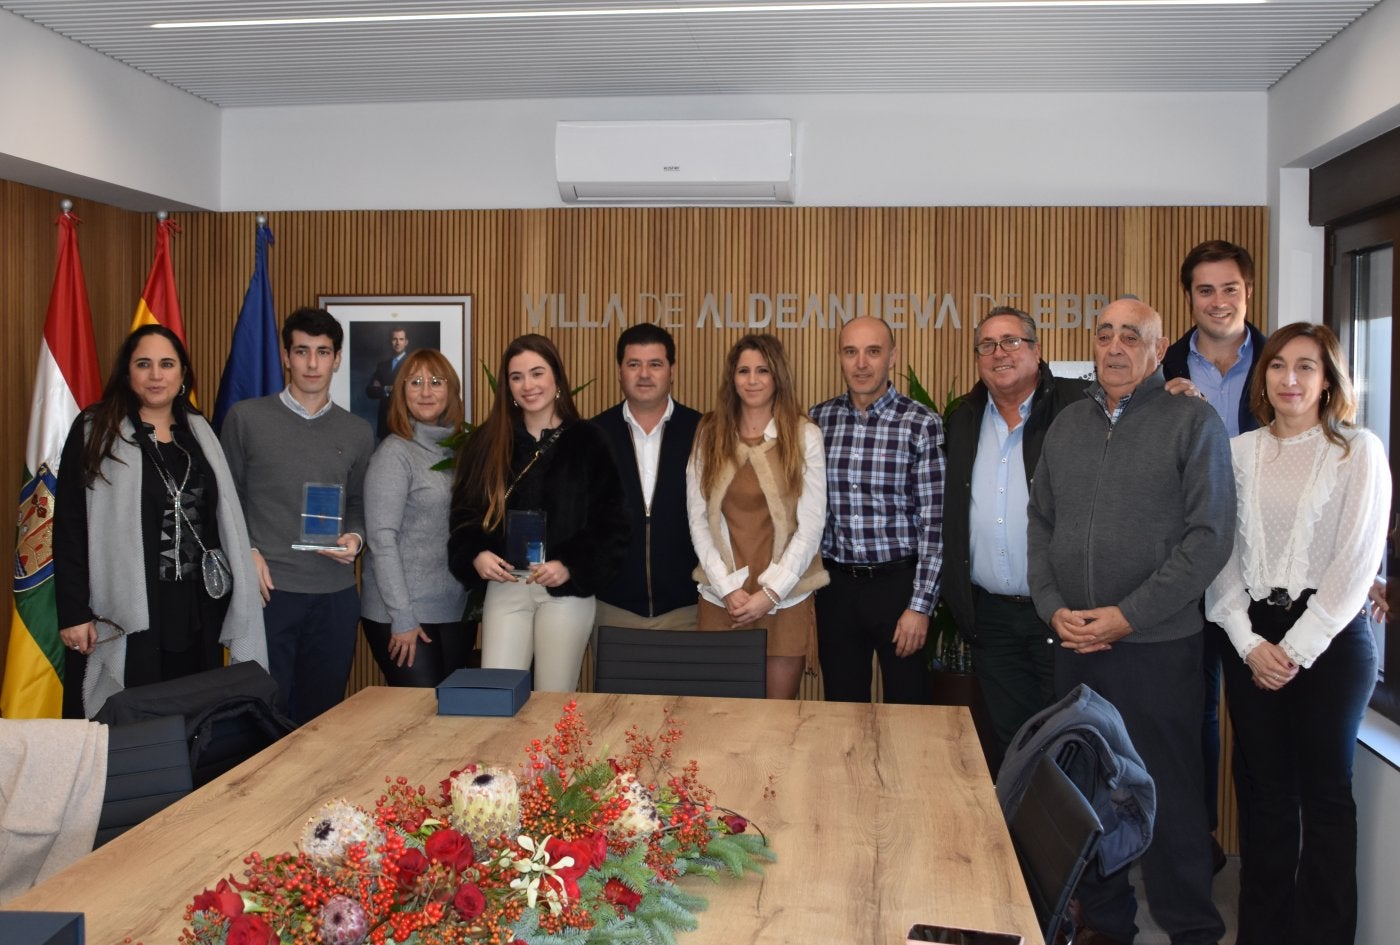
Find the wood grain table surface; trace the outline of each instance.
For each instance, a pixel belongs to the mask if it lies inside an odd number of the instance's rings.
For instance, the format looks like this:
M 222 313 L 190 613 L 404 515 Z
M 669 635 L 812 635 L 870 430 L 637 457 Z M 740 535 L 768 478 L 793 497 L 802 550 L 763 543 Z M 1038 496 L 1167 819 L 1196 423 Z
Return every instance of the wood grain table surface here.
M 344 798 L 371 809 L 389 774 L 431 786 L 467 761 L 517 767 L 531 738 L 547 738 L 567 699 L 576 697 L 598 754 L 623 754 L 627 728 L 659 732 L 668 705 L 687 732 L 676 753 L 678 764 L 693 758 L 721 804 L 742 813 L 766 832 L 779 857 L 764 873 L 714 883 L 695 877 L 681 882 L 710 901 L 697 931 L 682 936 L 682 945 L 863 943 L 901 945 L 910 926 L 917 922 L 1020 933 L 1029 945 L 1042 945 L 1034 914 L 969 716 L 963 708 L 620 695 L 536 693 L 514 718 L 437 716 L 433 690 L 368 688 L 263 752 L 11 902 L 7 909 L 85 912 L 89 945 L 175 945 L 188 901 L 223 875 L 240 875 L 246 853 L 291 850 L 306 821 L 329 799 Z

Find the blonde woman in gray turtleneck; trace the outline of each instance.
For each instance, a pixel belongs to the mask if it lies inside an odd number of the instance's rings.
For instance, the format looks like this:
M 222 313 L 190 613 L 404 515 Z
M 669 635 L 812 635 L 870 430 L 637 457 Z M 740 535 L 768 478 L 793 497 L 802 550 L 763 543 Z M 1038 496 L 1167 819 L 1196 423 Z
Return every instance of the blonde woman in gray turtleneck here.
M 368 547 L 362 575 L 362 611 L 365 636 L 390 686 L 433 686 L 463 664 L 472 646 L 462 622 L 467 593 L 447 568 L 447 545 L 452 472 L 432 467 L 453 453 L 440 443 L 459 429 L 463 416 L 460 380 L 440 351 L 421 348 L 407 355 L 396 376 L 388 409 L 389 436 L 380 444 L 370 463 L 364 488 Z

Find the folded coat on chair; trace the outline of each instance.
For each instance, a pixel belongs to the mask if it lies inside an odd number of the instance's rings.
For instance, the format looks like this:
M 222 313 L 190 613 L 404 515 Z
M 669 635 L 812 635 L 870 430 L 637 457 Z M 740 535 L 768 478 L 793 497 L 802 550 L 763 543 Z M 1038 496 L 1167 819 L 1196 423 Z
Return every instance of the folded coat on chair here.
M 1097 852 L 1101 872 L 1106 876 L 1127 866 L 1145 852 L 1151 842 L 1156 805 L 1155 784 L 1131 741 L 1117 708 L 1083 683 L 1059 701 L 1029 719 L 1018 732 L 1004 758 L 996 784 L 998 800 L 1008 821 L 1015 815 L 1041 757 L 1049 754 L 1095 809 L 1104 830 Z
M 0 719 L 0 904 L 76 861 L 91 851 L 105 789 L 108 732 L 106 726 L 87 721 L 44 719 L 20 720 Z

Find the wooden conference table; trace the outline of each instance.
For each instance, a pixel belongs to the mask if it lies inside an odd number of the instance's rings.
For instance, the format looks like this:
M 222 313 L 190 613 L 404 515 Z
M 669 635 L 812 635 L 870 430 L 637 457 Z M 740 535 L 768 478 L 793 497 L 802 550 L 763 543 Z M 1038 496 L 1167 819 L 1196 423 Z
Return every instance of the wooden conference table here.
M 1031 945 L 1042 945 L 1033 912 L 967 710 L 940 707 L 577 694 L 597 752 L 622 752 L 625 732 L 634 722 L 645 732 L 659 731 L 667 704 L 686 727 L 676 761 L 698 760 L 701 780 L 715 789 L 721 803 L 744 814 L 765 830 L 779 857 L 765 872 L 712 884 L 700 878 L 681 881 L 710 901 L 697 931 L 682 936 L 682 943 L 900 944 L 914 922 L 1021 933 Z M 389 774 L 431 787 L 465 761 L 518 766 L 531 739 L 550 735 L 568 695 L 536 692 L 515 718 L 437 717 L 433 690 L 370 688 L 13 901 L 5 909 L 85 912 L 88 945 L 176 945 L 186 903 L 223 875 L 241 875 L 243 855 L 291 850 L 306 821 L 328 799 L 343 798 L 371 809 Z

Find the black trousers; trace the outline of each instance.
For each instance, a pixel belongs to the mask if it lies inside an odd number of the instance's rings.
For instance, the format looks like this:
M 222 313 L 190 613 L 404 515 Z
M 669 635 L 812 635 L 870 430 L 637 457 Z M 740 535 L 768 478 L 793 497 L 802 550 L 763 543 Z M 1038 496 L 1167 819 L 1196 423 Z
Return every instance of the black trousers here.
M 289 716 L 300 726 L 343 701 L 353 660 L 359 612 L 359 594 L 353 585 L 338 592 L 318 594 L 273 590 L 263 612 L 268 646 L 269 670 L 281 689 Z
M 1057 696 L 1062 697 L 1080 683 L 1086 683 L 1118 708 L 1131 739 L 1155 783 L 1157 806 L 1152 842 L 1140 861 L 1151 914 L 1176 945 L 1217 945 L 1226 928 L 1212 901 L 1213 869 L 1202 784 L 1202 763 L 1199 743 L 1203 705 L 1200 633 L 1181 639 L 1155 643 L 1118 642 L 1108 651 L 1082 655 L 1064 648 L 1057 648 L 1055 674 Z M 1081 880 L 1078 892 L 1085 925 L 1122 942 L 1132 942 L 1136 934 L 1136 902 L 1126 868 L 1104 878 L 1092 862 Z
M 392 632 L 390 624 L 363 619 L 361 623 L 367 643 L 389 686 L 394 687 L 434 687 L 454 671 L 466 665 L 474 641 L 467 640 L 467 630 L 460 621 L 436 624 L 424 624 L 422 628 L 431 642 L 417 641 L 412 666 L 400 666 L 389 656 L 388 645 Z
M 915 570 L 913 566 L 871 576 L 854 576 L 829 565 L 830 584 L 816 592 L 819 655 L 826 701 L 868 702 L 872 699 L 871 684 L 872 655 L 878 656 L 883 682 L 883 698 L 886 703 L 931 704 L 933 697 L 932 675 L 922 649 L 904 658 L 895 655 L 893 640 L 895 628 L 911 597 Z
M 1040 620 L 1033 604 L 991 594 L 979 587 L 974 586 L 976 640 L 973 644 L 973 666 L 1003 754 L 1025 721 L 1054 702 L 1054 661 L 1059 642 L 1058 635 Z
M 1248 666 L 1233 652 L 1223 660 L 1227 699 L 1239 749 L 1247 764 L 1235 771 L 1241 823 L 1241 862 L 1238 945 L 1286 945 L 1290 943 L 1349 945 L 1354 941 L 1357 922 L 1356 846 L 1357 842 L 1356 808 L 1352 793 L 1352 774 L 1357 732 L 1376 680 L 1377 652 L 1367 617 L 1361 612 L 1336 635 L 1321 656 L 1278 691 L 1255 687 Z M 1255 601 L 1248 612 L 1255 632 L 1277 643 L 1305 608 L 1299 603 L 1289 610 Z

